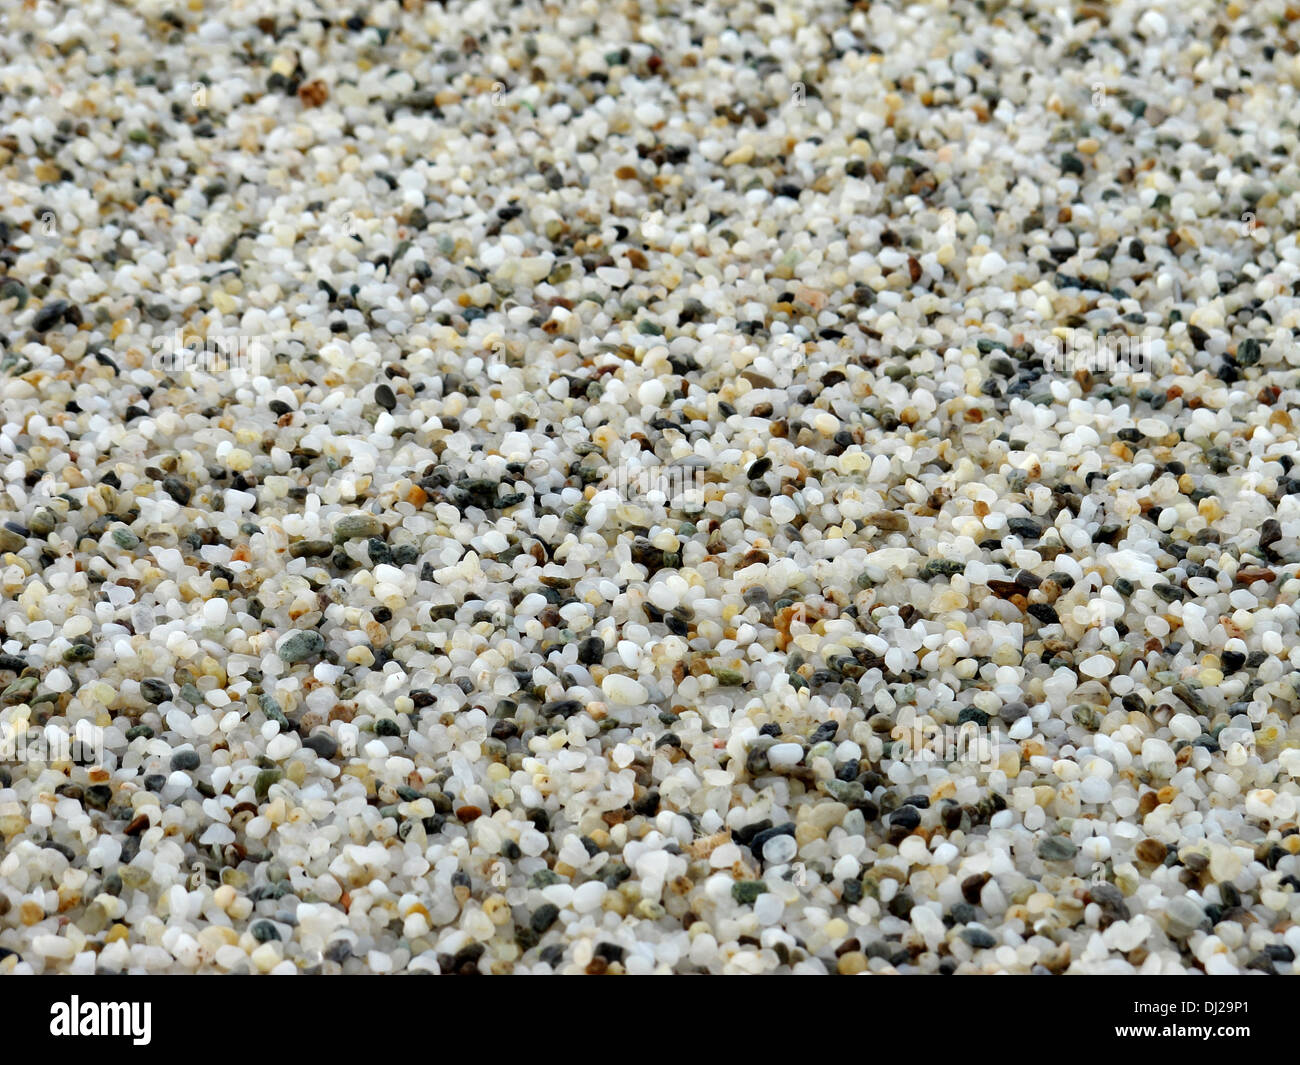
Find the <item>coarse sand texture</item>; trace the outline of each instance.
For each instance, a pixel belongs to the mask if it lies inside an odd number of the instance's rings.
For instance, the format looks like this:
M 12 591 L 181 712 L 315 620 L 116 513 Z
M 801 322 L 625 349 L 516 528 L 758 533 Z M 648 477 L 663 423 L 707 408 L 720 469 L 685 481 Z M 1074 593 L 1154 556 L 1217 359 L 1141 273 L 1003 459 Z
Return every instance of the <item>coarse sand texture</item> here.
M 1290 0 L 933 0 L 458 0 L 346 5 L 332 0 L 9 0 L 0 19 L 0 973 L 1291 973 L 1300 943 L 1300 436 L 1300 145 L 1300 12 Z

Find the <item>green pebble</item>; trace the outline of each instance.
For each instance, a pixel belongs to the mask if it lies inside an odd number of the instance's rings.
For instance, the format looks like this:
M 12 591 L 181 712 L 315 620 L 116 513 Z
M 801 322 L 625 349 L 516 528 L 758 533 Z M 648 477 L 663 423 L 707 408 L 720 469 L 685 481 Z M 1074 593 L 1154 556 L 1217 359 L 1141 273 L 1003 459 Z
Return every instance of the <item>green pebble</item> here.
M 54 531 L 57 525 L 57 516 L 47 508 L 41 507 L 33 514 L 29 522 L 29 528 L 35 535 L 45 536 Z
M 262 770 L 255 779 L 255 794 L 259 800 L 266 798 L 270 787 L 281 779 L 283 774 L 279 768 Z
M 263 693 L 259 697 L 260 708 L 267 719 L 276 722 L 284 732 L 289 731 L 292 727 L 277 701 L 270 695 Z
M 533 873 L 528 882 L 528 888 L 542 888 L 563 882 L 561 877 L 553 871 L 549 869 L 543 869 Z
M 737 881 L 732 886 L 732 895 L 736 902 L 743 905 L 752 905 L 759 895 L 766 893 L 767 889 L 765 882 L 758 880 L 756 881 Z
M 825 790 L 838 801 L 851 806 L 865 800 L 865 790 L 864 785 L 856 781 L 848 782 L 834 779 L 822 782 Z
M 374 537 L 380 537 L 384 532 L 384 527 L 378 518 L 370 514 L 361 513 L 344 516 L 333 528 L 333 540 L 335 544 L 341 544 L 354 539 L 368 539 Z
M 1077 846 L 1070 840 L 1060 836 L 1051 836 L 1041 842 L 1036 849 L 1036 855 L 1046 861 L 1064 861 L 1074 858 L 1078 852 Z
M 314 630 L 300 630 L 288 638 L 278 651 L 279 657 L 287 664 L 294 664 L 321 653 L 325 648 L 324 638 Z
M 291 544 L 289 548 L 290 557 L 295 559 L 309 557 L 326 557 L 332 552 L 332 544 L 326 540 L 303 540 Z
M 20 551 L 25 547 L 27 542 L 25 537 L 18 533 L 6 528 L 0 527 L 0 551 L 9 552 L 16 552 Z
M 28 697 L 34 692 L 38 684 L 38 678 L 30 676 L 20 678 L 9 685 L 0 695 L 0 703 L 9 704 L 20 703 L 28 701 Z
M 29 298 L 28 289 L 16 279 L 8 278 L 0 286 L 0 301 L 11 299 L 18 299 L 17 310 L 21 310 L 25 308 Z
M 918 575 L 921 580 L 928 580 L 940 575 L 951 576 L 964 572 L 965 563 L 950 559 L 935 559 L 927 562 Z

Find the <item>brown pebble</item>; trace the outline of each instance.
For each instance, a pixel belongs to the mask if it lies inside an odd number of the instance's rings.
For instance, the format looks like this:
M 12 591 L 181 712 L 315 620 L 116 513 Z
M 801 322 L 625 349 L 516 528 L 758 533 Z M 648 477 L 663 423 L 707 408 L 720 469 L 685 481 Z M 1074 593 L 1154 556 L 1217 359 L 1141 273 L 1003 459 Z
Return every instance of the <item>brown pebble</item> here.
M 836 957 L 841 957 L 847 953 L 860 950 L 860 943 L 858 939 L 854 937 L 850 937 L 842 942 L 834 951 Z
M 322 106 L 329 99 L 329 90 L 323 81 L 318 79 L 299 86 L 298 95 L 304 106 L 311 108 Z
M 1051 972 L 1058 974 L 1063 972 L 1068 968 L 1071 958 L 1071 949 L 1069 943 L 1064 943 L 1044 953 L 1041 959 L 1042 964 Z
M 1236 575 L 1236 583 L 1246 585 L 1262 580 L 1271 583 L 1277 579 L 1276 573 L 1270 569 L 1263 569 L 1247 567 L 1242 567 Z
M 1137 845 L 1136 852 L 1139 859 L 1152 864 L 1158 864 L 1164 861 L 1167 853 L 1166 845 L 1153 838 L 1146 838 Z
M 966 878 L 962 881 L 961 888 L 962 893 L 967 902 L 973 905 L 978 904 L 983 887 L 990 881 L 991 877 L 989 873 L 980 873 Z
M 456 816 L 464 823 L 469 823 L 482 816 L 482 810 L 476 806 L 471 805 L 467 805 L 456 810 Z
M 875 526 L 883 531 L 898 532 L 906 532 L 910 529 L 906 514 L 900 512 L 878 511 L 870 514 L 865 518 L 865 522 Z

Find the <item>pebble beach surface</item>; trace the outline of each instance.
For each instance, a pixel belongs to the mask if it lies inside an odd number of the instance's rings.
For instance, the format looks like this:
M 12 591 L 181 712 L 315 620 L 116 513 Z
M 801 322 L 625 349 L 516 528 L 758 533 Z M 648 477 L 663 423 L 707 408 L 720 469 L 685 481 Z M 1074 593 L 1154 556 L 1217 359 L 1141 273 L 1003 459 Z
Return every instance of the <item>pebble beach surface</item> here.
M 1148 3 L 624 2 L 375 3 L 11 2 L 0 25 L 0 652 L 0 972 L 649 973 L 1290 973 L 1300 942 L 1300 536 L 1298 151 L 1300 11 L 1283 0 Z

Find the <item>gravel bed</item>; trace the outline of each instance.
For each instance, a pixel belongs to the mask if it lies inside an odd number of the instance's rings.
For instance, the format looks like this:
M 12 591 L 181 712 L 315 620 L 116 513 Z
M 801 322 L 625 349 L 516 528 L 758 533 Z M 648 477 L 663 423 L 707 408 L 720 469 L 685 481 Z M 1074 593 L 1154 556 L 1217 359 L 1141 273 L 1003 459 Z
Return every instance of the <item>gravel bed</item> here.
M 1088 3 L 598 0 L 373 3 L 33 2 L 7 5 L 0 41 L 0 972 L 517 973 L 1290 973 L 1300 942 L 1300 459 L 1299 10 L 1282 0 Z

